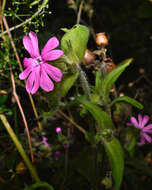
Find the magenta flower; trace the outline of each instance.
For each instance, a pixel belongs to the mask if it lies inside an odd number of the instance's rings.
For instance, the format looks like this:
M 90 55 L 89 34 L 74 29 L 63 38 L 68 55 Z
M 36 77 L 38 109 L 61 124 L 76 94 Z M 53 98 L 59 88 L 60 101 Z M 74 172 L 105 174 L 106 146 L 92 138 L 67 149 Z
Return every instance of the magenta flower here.
M 146 126 L 146 125 L 149 120 L 149 116 L 145 115 L 143 118 L 141 114 L 138 115 L 138 119 L 137 121 L 135 117 L 131 117 L 130 119 L 130 123 L 127 123 L 128 126 L 132 125 L 136 128 L 140 129 L 141 140 L 141 144 L 145 144 L 146 140 L 149 144 L 150 143 L 152 142 L 152 138 L 148 135 L 151 134 L 152 134 L 152 124 L 150 124 Z
M 55 160 L 59 160 L 60 151 L 56 151 L 55 154 Z
M 69 149 L 70 147 L 68 144 L 64 144 L 63 146 L 65 149 Z
M 45 146 L 49 147 L 51 145 L 47 143 L 47 139 L 48 140 L 46 137 L 43 137 L 43 142 Z
M 35 33 L 31 31 L 30 33 L 29 31 L 29 37 L 24 35 L 23 39 L 23 43 L 25 48 L 29 53 L 31 57 L 32 58 L 24 58 L 23 62 L 24 64 L 25 69 L 19 76 L 20 79 L 23 80 L 27 78 L 26 84 L 26 88 L 27 92 L 32 94 L 36 93 L 39 87 L 48 92 L 53 90 L 54 89 L 54 85 L 51 79 L 52 79 L 56 82 L 60 82 L 62 78 L 62 74 L 61 70 L 47 63 L 47 61 L 52 61 L 57 59 L 63 55 L 63 51 L 61 50 L 52 50 L 55 48 L 59 45 L 59 40 L 55 37 L 50 38 L 43 48 L 41 52 L 41 55 L 38 46 L 38 41 L 37 37 Z
M 56 133 L 61 133 L 62 131 L 60 127 L 56 127 Z

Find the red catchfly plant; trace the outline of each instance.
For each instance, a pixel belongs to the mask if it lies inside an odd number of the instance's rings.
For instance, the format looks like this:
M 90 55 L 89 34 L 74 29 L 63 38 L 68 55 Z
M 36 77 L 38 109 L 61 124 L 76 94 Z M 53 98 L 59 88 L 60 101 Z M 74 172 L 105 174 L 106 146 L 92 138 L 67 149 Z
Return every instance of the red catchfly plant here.
M 61 70 L 47 63 L 48 61 L 52 61 L 57 59 L 63 55 L 63 51 L 61 50 L 54 50 L 59 44 L 58 38 L 54 37 L 50 38 L 46 44 L 45 45 L 41 52 L 41 55 L 38 46 L 38 39 L 35 33 L 31 31 L 30 33 L 29 31 L 29 36 L 24 36 L 23 39 L 23 44 L 25 48 L 28 52 L 30 54 L 31 58 L 24 58 L 23 62 L 24 64 L 25 69 L 19 76 L 20 79 L 23 80 L 27 78 L 26 85 L 26 89 L 28 93 L 35 94 L 37 91 L 39 87 L 48 92 L 53 90 L 54 89 L 54 85 L 51 79 L 52 79 L 56 82 L 60 82 L 62 78 L 62 74 Z
M 147 115 L 146 114 L 143 118 L 141 114 L 138 115 L 138 120 L 136 120 L 136 118 L 132 116 L 130 119 L 130 123 L 127 123 L 128 126 L 132 125 L 136 128 L 140 129 L 141 140 L 141 144 L 145 144 L 147 140 L 148 143 L 151 143 L 152 142 L 152 138 L 148 135 L 151 134 L 152 134 L 152 124 L 147 125 L 146 127 L 146 125 L 149 120 L 149 116 Z

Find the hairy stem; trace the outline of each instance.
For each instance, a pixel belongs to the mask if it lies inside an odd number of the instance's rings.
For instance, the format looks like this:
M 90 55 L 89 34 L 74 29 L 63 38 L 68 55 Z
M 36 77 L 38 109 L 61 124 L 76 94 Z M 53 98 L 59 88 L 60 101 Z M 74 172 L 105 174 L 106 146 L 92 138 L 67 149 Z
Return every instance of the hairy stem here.
M 77 68 L 78 68 L 79 74 L 80 79 L 83 90 L 87 98 L 90 99 L 90 90 L 86 75 L 84 71 L 82 70 L 79 64 L 76 64 Z

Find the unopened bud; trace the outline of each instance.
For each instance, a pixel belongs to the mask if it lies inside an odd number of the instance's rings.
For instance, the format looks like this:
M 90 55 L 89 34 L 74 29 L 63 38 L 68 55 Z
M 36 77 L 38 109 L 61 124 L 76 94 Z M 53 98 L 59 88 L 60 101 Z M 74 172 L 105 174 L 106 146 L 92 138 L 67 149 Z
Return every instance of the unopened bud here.
M 111 60 L 113 59 L 107 58 L 105 60 L 104 58 L 106 72 L 108 73 L 115 69 L 116 67 L 115 63 Z
M 94 55 L 90 50 L 86 49 L 84 57 L 82 63 L 85 65 L 89 65 L 94 61 L 95 57 Z
M 140 68 L 139 71 L 139 73 L 144 74 L 145 71 L 144 68 Z
M 97 33 L 96 36 L 96 44 L 100 46 L 107 46 L 108 44 L 108 40 L 106 36 L 105 32 L 101 33 Z
M 76 3 L 72 0 L 66 0 L 67 4 L 69 4 L 70 5 Z

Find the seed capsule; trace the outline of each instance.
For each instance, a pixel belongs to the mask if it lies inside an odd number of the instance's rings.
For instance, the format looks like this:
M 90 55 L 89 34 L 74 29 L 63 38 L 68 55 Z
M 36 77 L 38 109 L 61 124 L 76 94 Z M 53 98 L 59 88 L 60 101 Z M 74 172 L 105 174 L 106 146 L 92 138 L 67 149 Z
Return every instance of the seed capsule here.
M 107 46 L 108 44 L 108 40 L 106 36 L 105 32 L 101 33 L 97 33 L 96 36 L 96 44 L 100 46 Z
M 116 66 L 112 60 L 113 59 L 108 58 L 106 58 L 104 59 L 106 71 L 108 74 L 110 72 L 116 68 Z
M 92 64 L 95 59 L 95 57 L 93 53 L 88 49 L 86 49 L 85 54 L 85 55 L 82 62 L 84 65 L 88 65 Z

